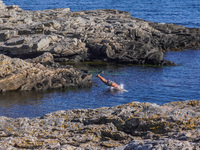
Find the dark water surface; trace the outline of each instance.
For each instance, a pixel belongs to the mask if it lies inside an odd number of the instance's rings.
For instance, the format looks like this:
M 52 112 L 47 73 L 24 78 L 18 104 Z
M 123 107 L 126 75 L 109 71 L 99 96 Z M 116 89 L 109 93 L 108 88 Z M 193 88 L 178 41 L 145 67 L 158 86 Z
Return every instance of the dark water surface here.
M 0 116 L 19 117 L 34 117 L 41 116 L 52 111 L 82 108 L 95 108 L 107 106 L 113 106 L 123 104 L 134 101 L 145 102 L 149 102 L 159 104 L 175 101 L 179 101 L 195 99 L 199 100 L 200 96 L 200 79 L 199 75 L 200 69 L 200 51 L 192 50 L 177 52 L 170 52 L 166 53 L 166 59 L 175 61 L 180 66 L 172 67 L 156 67 L 134 66 L 112 65 L 104 64 L 98 65 L 85 63 L 81 65 L 76 66 L 83 69 L 88 68 L 93 75 L 94 85 L 90 88 L 66 90 L 60 90 L 48 92 L 13 92 L 1 94 L 0 99 Z M 102 83 L 99 79 L 94 76 L 101 72 L 101 75 L 118 83 L 123 83 L 127 92 L 120 93 L 118 92 L 111 92 L 107 86 Z
M 81 108 L 95 108 L 107 106 L 113 106 L 123 104 L 134 101 L 155 103 L 157 104 L 161 104 L 173 101 L 179 101 L 195 99 L 200 100 L 200 50 L 186 50 L 188 51 L 176 52 L 168 52 L 165 54 L 165 58 L 174 62 L 179 65 L 175 67 L 161 67 L 129 66 L 102 64 L 98 65 L 87 63 L 81 65 L 77 63 L 76 67 L 89 69 L 93 76 L 94 85 L 90 88 L 65 90 L 58 90 L 46 92 L 12 92 L 0 94 L 0 116 L 4 116 L 16 118 L 19 117 L 37 117 L 53 111 L 62 110 Z M 99 1 L 95 0 L 52 0 L 44 1 L 37 0 L 33 1 L 29 0 L 4 0 L 4 3 L 8 5 L 18 5 L 25 10 L 38 10 L 68 7 L 73 11 L 82 10 L 86 10 L 108 8 L 128 11 L 135 17 L 151 21 L 167 23 L 172 23 L 184 25 L 190 27 L 200 27 L 200 0 L 131 0 L 127 1 L 123 0 L 103 0 Z M 108 88 L 98 79 L 94 76 L 99 73 L 101 73 L 101 75 L 118 83 L 123 83 L 128 92 L 119 93 L 115 92 L 110 92 Z

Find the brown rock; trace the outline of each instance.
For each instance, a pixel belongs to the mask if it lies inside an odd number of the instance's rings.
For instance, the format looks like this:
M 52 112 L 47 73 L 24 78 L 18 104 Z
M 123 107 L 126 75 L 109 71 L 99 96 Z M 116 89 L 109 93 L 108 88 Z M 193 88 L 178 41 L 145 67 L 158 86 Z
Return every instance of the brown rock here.
M 0 65 L 1 63 L 0 72 L 0 91 L 8 91 L 19 90 L 23 91 L 38 90 L 42 90 L 58 88 L 77 87 L 85 86 L 89 86 L 91 83 L 91 75 L 86 75 L 82 73 L 79 70 L 69 66 L 62 67 L 57 64 L 55 64 L 53 60 L 53 56 L 49 53 L 46 53 L 41 56 L 32 60 L 29 60 L 29 62 L 27 62 L 17 58 L 13 58 L 13 59 L 4 55 L 0 55 Z M 49 67 L 48 65 L 52 65 L 53 63 L 53 67 Z M 33 63 L 28 63 L 31 62 Z

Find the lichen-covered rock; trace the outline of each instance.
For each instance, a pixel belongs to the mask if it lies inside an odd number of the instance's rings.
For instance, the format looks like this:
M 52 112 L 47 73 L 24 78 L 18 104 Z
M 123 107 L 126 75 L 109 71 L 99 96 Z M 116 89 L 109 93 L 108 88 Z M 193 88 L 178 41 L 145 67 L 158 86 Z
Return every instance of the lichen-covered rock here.
M 188 28 L 181 26 L 170 24 L 165 24 L 149 22 L 140 19 L 134 18 L 127 12 L 115 10 L 97 10 L 87 11 L 71 12 L 68 8 L 60 9 L 37 11 L 24 11 L 16 6 L 5 6 L 5 9 L 2 10 L 0 14 L 0 53 L 14 57 L 29 58 L 40 55 L 45 52 L 50 52 L 53 54 L 56 61 L 94 61 L 98 60 L 112 62 L 142 64 L 165 65 L 174 65 L 174 63 L 169 61 L 164 60 L 163 53 L 164 51 L 173 50 L 192 49 L 200 47 L 200 29 L 194 28 Z
M 45 52 L 45 53 L 35 58 L 31 59 L 26 59 L 26 62 L 35 63 L 35 64 L 39 63 L 45 66 L 50 66 L 55 64 L 53 55 L 51 53 Z
M 0 148 L 4 149 L 5 147 L 20 149 L 63 149 L 67 148 L 72 149 L 113 149 L 120 150 L 139 149 L 143 150 L 160 149 L 199 149 L 200 145 L 200 102 L 195 100 L 189 100 L 191 101 L 175 102 L 165 104 L 161 106 L 155 104 L 134 102 L 113 107 L 106 107 L 95 109 L 79 109 L 53 112 L 45 115 L 46 116 L 31 119 L 27 118 L 18 118 L 16 119 L 4 117 L 0 117 Z
M 0 54 L 0 91 L 9 91 L 18 90 L 25 91 L 38 90 L 42 90 L 60 88 L 79 87 L 90 86 L 91 84 L 91 75 L 87 75 L 76 69 L 71 66 L 61 66 L 55 63 L 54 64 L 53 56 L 49 53 L 44 53 L 43 55 L 33 59 L 25 61 L 18 58 L 11 58 L 7 56 Z
M 198 146 L 196 146 L 191 143 L 187 141 L 182 141 L 174 139 L 170 139 L 166 138 L 165 139 L 153 140 L 150 139 L 146 140 L 136 140 L 127 145 L 120 148 L 121 147 L 114 149 L 117 150 L 123 149 L 126 150 L 150 150 L 154 149 L 159 150 L 171 150 L 176 149 L 185 150 L 189 150 L 198 149 Z
M 5 9 L 6 5 L 4 4 L 2 0 L 0 0 L 0 10 L 1 10 Z

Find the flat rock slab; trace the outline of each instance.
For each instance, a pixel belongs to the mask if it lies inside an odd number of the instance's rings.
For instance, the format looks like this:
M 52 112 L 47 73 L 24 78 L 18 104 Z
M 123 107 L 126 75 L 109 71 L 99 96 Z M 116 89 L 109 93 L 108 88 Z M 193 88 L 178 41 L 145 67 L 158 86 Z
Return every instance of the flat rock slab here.
M 116 149 L 114 150 L 131 149 L 144 149 L 148 150 L 153 149 L 199 149 L 200 145 L 200 102 L 195 100 L 168 103 L 160 106 L 155 104 L 134 102 L 113 107 L 106 107 L 95 109 L 84 109 L 64 110 L 51 113 L 41 117 L 31 119 L 27 118 L 18 118 L 16 119 L 4 117 L 0 117 L 0 148 L 19 149 L 93 149 Z
M 163 55 L 164 52 L 170 50 L 178 50 L 200 48 L 200 29 L 194 28 L 188 28 L 181 26 L 171 24 L 157 23 L 145 21 L 140 19 L 134 18 L 127 12 L 115 10 L 98 10 L 86 11 L 70 12 L 70 8 L 38 11 L 24 11 L 16 6 L 4 6 L 2 3 L 2 9 L 0 9 L 0 53 L 15 57 L 25 58 L 30 57 L 37 56 L 45 52 L 49 52 L 53 54 L 56 61 L 101 61 L 123 63 L 162 65 L 176 65 L 172 62 L 164 60 Z

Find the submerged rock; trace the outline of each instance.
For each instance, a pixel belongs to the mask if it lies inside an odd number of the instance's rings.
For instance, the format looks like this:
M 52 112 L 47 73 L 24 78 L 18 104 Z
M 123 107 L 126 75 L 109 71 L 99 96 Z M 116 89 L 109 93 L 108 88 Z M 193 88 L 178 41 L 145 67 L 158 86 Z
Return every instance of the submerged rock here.
M 113 107 L 106 107 L 95 109 L 78 109 L 54 112 L 41 117 L 31 119 L 27 118 L 18 118 L 16 119 L 4 117 L 0 117 L 0 148 L 2 149 L 6 148 L 13 149 L 13 148 L 20 149 L 94 149 L 114 149 L 118 150 L 141 149 L 149 150 L 154 149 L 199 149 L 200 145 L 200 102 L 195 100 L 190 101 L 176 102 L 168 103 L 160 106 L 155 104 L 134 102 Z
M 61 65 L 55 63 L 53 59 L 53 57 L 51 53 L 44 53 L 43 55 L 38 57 L 31 60 L 27 60 L 25 61 L 18 58 L 11 58 L 7 56 L 0 54 L 0 91 L 11 91 L 18 90 L 22 91 L 41 90 L 60 88 L 81 87 L 90 86 L 91 84 L 91 76 L 93 75 L 87 75 L 76 69 L 71 66 L 59 66 Z
M 27 57 L 31 58 L 40 55 L 45 52 L 50 52 L 53 54 L 56 61 L 94 61 L 98 60 L 111 62 L 141 64 L 164 65 L 174 65 L 174 62 L 166 61 L 163 57 L 164 51 L 173 50 L 192 49 L 200 47 L 200 29 L 194 28 L 188 28 L 181 26 L 170 24 L 164 24 L 145 21 L 140 19 L 134 18 L 127 12 L 115 10 L 99 10 L 85 11 L 71 12 L 70 9 L 60 9 L 37 11 L 24 11 L 16 6 L 6 6 L 1 3 L 0 24 L 0 53 L 14 57 L 27 58 Z

